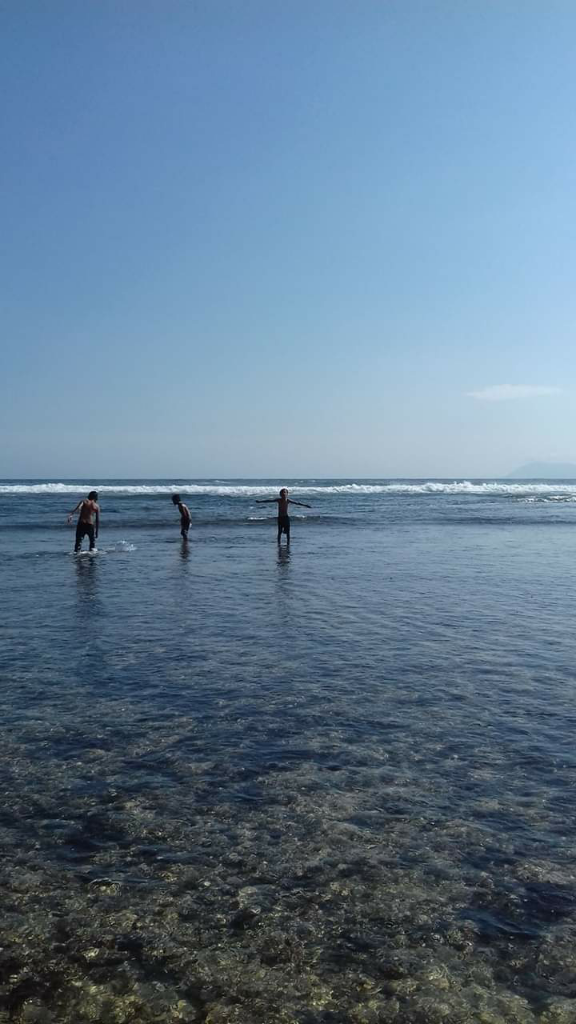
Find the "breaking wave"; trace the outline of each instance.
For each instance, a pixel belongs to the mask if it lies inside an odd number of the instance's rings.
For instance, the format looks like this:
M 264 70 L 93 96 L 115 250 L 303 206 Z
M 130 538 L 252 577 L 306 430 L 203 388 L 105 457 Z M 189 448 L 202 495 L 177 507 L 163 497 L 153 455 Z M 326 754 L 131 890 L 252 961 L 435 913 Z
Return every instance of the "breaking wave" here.
M 551 482 L 547 483 L 511 483 L 504 481 L 432 480 L 426 481 L 389 480 L 377 482 L 317 481 L 288 482 L 291 494 L 316 496 L 329 495 L 355 496 L 370 495 L 463 495 L 548 498 L 554 496 L 557 500 L 576 497 L 576 483 Z M 183 495 L 239 498 L 269 496 L 278 490 L 280 483 L 244 482 L 183 482 L 171 483 L 161 482 L 135 483 L 119 482 L 100 484 L 93 481 L 87 483 L 51 482 L 40 483 L 24 482 L 0 482 L 0 495 L 82 495 L 93 486 L 102 494 L 125 496 L 167 495 L 177 492 Z

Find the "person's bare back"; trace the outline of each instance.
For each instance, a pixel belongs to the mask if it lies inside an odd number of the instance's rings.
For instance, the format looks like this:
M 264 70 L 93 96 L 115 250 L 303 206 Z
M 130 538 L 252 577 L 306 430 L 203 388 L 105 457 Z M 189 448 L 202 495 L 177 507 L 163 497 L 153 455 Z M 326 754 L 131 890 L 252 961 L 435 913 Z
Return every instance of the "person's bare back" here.
M 94 525 L 96 517 L 99 512 L 99 505 L 93 500 L 85 499 L 82 503 L 80 509 L 79 522 Z

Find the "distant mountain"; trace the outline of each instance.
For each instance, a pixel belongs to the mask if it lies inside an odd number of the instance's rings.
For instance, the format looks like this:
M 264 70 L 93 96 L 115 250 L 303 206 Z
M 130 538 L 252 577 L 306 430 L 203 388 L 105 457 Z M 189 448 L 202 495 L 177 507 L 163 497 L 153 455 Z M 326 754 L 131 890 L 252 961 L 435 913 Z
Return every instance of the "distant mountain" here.
M 576 464 L 570 463 L 564 463 L 532 462 L 521 466 L 508 474 L 508 478 L 525 479 L 576 479 Z

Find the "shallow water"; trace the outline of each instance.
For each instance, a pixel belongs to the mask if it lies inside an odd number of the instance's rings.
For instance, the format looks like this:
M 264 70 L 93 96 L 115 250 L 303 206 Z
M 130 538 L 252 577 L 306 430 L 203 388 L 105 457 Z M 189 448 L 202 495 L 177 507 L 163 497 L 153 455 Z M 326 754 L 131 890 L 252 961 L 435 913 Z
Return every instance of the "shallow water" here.
M 0 636 L 4 741 L 0 755 L 3 938 L 0 954 L 0 1020 L 49 1022 L 194 1022 L 252 1024 L 343 1022 L 510 1022 L 558 1024 L 576 1021 L 575 638 L 576 490 L 570 485 L 341 482 L 293 484 L 293 496 L 314 506 L 293 520 L 292 549 L 277 548 L 270 506 L 255 506 L 255 495 L 274 493 L 278 482 L 177 484 L 192 513 L 191 543 L 183 547 L 166 486 L 149 481 L 101 492 L 102 524 L 98 555 L 73 557 L 64 513 L 85 491 L 0 483 L 0 567 L 3 579 Z

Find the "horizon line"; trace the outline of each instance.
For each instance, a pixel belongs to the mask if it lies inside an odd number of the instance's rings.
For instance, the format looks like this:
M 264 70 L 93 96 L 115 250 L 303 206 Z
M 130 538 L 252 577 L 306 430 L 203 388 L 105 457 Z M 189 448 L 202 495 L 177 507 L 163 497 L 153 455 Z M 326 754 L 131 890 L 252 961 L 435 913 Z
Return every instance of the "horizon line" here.
M 513 473 L 504 475 L 484 475 L 480 476 L 451 474 L 440 476 L 429 475 L 413 476 L 400 476 L 396 475 L 382 476 L 373 475 L 367 476 L 289 476 L 284 477 L 272 476 L 237 476 L 233 477 L 221 476 L 213 477 L 203 476 L 163 477 L 155 476 L 137 477 L 123 476 L 103 477 L 96 474 L 92 476 L 79 476 L 67 477 L 54 475 L 50 477 L 28 476 L 12 476 L 0 477 L 0 482 L 15 482 L 86 483 L 97 481 L 104 483 L 117 481 L 130 482 L 199 482 L 204 481 L 213 482 L 264 481 L 268 482 L 327 481 L 331 480 L 352 481 L 459 481 L 488 481 L 513 480 L 517 482 L 546 480 L 551 481 L 576 480 L 576 473 L 572 476 L 533 476 L 517 477 Z

